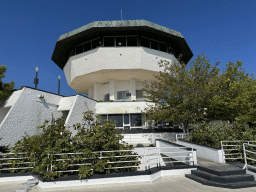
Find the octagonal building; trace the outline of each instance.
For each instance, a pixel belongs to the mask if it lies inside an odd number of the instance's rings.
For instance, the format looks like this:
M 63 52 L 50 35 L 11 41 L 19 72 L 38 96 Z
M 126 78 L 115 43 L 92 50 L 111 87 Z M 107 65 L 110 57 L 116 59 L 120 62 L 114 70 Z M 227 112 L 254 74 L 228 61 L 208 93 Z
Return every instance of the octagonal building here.
M 116 101 L 132 101 L 143 100 L 141 90 L 143 81 L 154 81 L 154 75 L 161 70 L 158 65 L 158 61 L 161 59 L 169 60 L 172 64 L 175 61 L 179 54 L 183 54 L 185 63 L 189 61 L 193 55 L 181 33 L 144 20 L 128 20 L 126 21 L 96 21 L 77 29 L 60 36 L 57 42 L 51 59 L 64 71 L 69 86 L 77 92 L 86 94 L 91 98 L 98 100 L 107 101 L 111 100 Z
M 149 83 L 155 80 L 153 75 L 157 75 L 159 71 L 164 69 L 159 67 L 158 62 L 162 59 L 174 63 L 179 55 L 183 54 L 183 60 L 186 64 L 192 58 L 193 54 L 190 49 L 181 33 L 165 27 L 143 20 L 123 20 L 119 21 L 96 21 L 67 33 L 60 36 L 57 42 L 51 59 L 64 71 L 68 84 L 74 90 L 79 93 L 86 94 L 91 98 L 97 101 L 95 108 L 95 113 L 107 119 L 113 119 L 118 121 L 117 128 L 145 128 L 145 123 L 140 122 L 143 118 L 142 109 L 146 107 L 146 101 L 142 90 L 144 81 Z

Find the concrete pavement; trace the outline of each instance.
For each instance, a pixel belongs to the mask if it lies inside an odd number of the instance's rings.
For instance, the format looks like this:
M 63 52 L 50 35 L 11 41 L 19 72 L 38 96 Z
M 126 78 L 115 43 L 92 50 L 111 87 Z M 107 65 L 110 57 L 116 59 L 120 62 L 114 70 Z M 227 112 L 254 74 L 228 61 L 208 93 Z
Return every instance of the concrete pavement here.
M 91 186 L 83 187 L 75 188 L 77 187 L 62 188 L 42 189 L 36 186 L 29 191 L 32 192 L 39 192 L 43 191 L 54 192 L 84 192 L 82 191 L 91 192 L 145 192 L 185 192 L 237 192 L 256 192 L 256 187 L 247 188 L 241 189 L 229 189 L 209 186 L 203 185 L 199 183 L 184 177 L 185 176 L 174 176 L 170 177 L 164 177 L 154 182 L 143 182 L 139 183 L 121 184 L 112 184 L 97 186 Z M 26 181 L 22 182 L 12 182 L 0 183 L 0 192 L 14 192 L 22 187 L 22 183 L 25 183 Z

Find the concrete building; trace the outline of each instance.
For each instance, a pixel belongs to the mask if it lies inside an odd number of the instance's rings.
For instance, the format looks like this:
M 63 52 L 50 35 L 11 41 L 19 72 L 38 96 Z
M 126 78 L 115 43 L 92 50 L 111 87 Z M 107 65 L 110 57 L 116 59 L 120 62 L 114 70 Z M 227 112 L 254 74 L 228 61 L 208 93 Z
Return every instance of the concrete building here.
M 28 135 L 36 134 L 34 127 L 42 124 L 43 119 L 52 118 L 56 118 L 62 116 L 66 117 L 66 122 L 67 126 L 82 121 L 82 112 L 88 110 L 93 110 L 97 115 L 101 115 L 103 118 L 116 120 L 119 123 L 115 126 L 120 129 L 128 131 L 147 129 L 150 123 L 142 121 L 147 118 L 142 113 L 144 108 L 153 104 L 146 101 L 144 93 L 142 92 L 143 82 L 149 83 L 155 80 L 153 76 L 163 69 L 159 67 L 158 63 L 161 59 L 169 61 L 171 64 L 177 61 L 177 57 L 182 53 L 185 64 L 192 58 L 193 54 L 190 49 L 181 33 L 153 23 L 143 20 L 131 20 L 127 21 L 96 21 L 60 36 L 53 51 L 52 59 L 64 72 L 69 86 L 79 93 L 87 94 L 89 98 L 84 97 L 80 95 L 65 97 L 26 87 L 22 90 L 14 91 L 10 97 L 3 103 L 0 109 L 0 133 L 3 138 L 0 143 L 6 144 L 11 141 L 11 143 L 22 137 L 22 132 L 26 131 Z M 159 127 L 171 128 L 172 126 L 167 122 L 162 121 L 152 125 Z M 9 135 L 15 134 L 14 138 Z M 18 118 L 17 114 L 22 114 Z M 75 134 L 74 130 L 71 131 Z

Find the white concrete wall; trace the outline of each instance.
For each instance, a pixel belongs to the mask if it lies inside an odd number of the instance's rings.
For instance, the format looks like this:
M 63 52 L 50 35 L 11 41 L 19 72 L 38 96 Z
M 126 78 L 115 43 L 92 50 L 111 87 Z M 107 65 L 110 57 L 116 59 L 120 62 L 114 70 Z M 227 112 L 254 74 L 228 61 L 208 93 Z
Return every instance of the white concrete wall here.
M 220 163 L 225 163 L 224 160 L 223 154 L 221 149 L 217 149 L 205 146 L 195 144 L 179 140 L 177 140 L 177 144 L 179 144 L 188 147 L 192 147 L 196 149 L 197 149 L 197 156 L 200 157 L 210 160 Z
M 71 108 L 65 123 L 66 123 L 66 128 L 70 131 L 72 132 L 72 136 L 73 136 L 79 131 L 75 130 L 74 131 L 73 125 L 79 123 L 83 123 L 83 118 L 84 114 L 83 113 L 87 111 L 92 110 L 95 114 L 95 109 L 96 101 L 93 100 L 80 95 L 77 95 L 76 94 L 74 103 Z
M 142 80 L 147 80 L 148 77 L 140 76 L 134 76 L 129 72 L 121 76 L 121 79 L 116 79 L 116 76 L 107 77 L 109 72 L 117 70 L 132 70 L 130 69 L 137 70 L 137 69 L 156 72 L 162 71 L 165 69 L 159 67 L 158 63 L 161 59 L 169 61 L 173 64 L 176 60 L 175 55 L 143 47 L 101 47 L 70 57 L 65 66 L 63 70 L 68 83 L 72 88 L 78 92 L 83 93 L 87 93 L 89 88 L 92 87 L 95 82 L 99 82 L 102 83 L 111 79 L 121 80 L 124 79 L 128 80 L 129 79 L 138 77 Z M 99 81 L 104 78 L 103 82 Z M 93 73 L 93 76 L 88 75 Z M 101 72 L 96 74 L 95 72 Z
M 141 113 L 146 107 L 147 109 L 147 105 L 153 105 L 152 103 L 146 102 L 99 102 L 97 103 L 96 104 L 96 113 L 99 114 L 111 114 L 128 113 Z
M 0 140 L 0 144 L 3 145 L 11 144 L 11 146 L 20 139 L 27 134 L 30 136 L 41 132 L 35 127 L 42 125 L 45 120 L 52 120 L 52 114 L 54 118 L 60 117 L 61 113 L 57 112 L 58 104 L 62 96 L 52 94 L 37 90 L 30 89 L 25 87 L 20 95 L 12 106 L 8 114 L 1 124 L 0 129 L 0 135 L 4 139 Z M 38 95 L 44 95 L 44 98 L 38 98 Z
M 30 136 L 43 132 L 35 127 L 43 125 L 44 120 L 50 120 L 49 125 L 53 117 L 55 119 L 59 118 L 63 115 L 62 111 L 57 111 L 57 109 L 62 110 L 69 110 L 68 116 L 66 120 L 66 124 L 71 126 L 76 123 L 82 123 L 83 114 L 82 113 L 88 110 L 95 110 L 96 101 L 79 95 L 72 97 L 63 99 L 62 96 L 38 90 L 31 89 L 25 87 L 22 91 L 20 95 L 16 100 L 16 103 L 12 102 L 12 106 L 0 125 L 0 137 L 2 137 L 2 140 L 0 140 L 0 145 L 6 145 L 10 144 L 11 147 L 26 134 Z M 5 108 L 0 108 L 0 114 L 4 115 Z M 38 98 L 38 95 L 43 95 L 45 98 Z M 11 103 L 8 99 L 4 103 Z M 87 108 L 84 102 L 86 101 L 88 108 Z M 75 132 L 71 129 L 72 134 Z

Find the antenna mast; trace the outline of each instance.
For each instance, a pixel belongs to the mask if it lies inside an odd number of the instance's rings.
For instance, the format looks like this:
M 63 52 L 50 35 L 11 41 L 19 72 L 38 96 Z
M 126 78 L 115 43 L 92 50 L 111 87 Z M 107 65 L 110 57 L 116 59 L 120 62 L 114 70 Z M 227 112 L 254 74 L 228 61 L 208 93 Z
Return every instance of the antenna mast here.
M 121 6 L 121 20 L 123 20 L 122 13 L 123 6 L 122 8 Z

